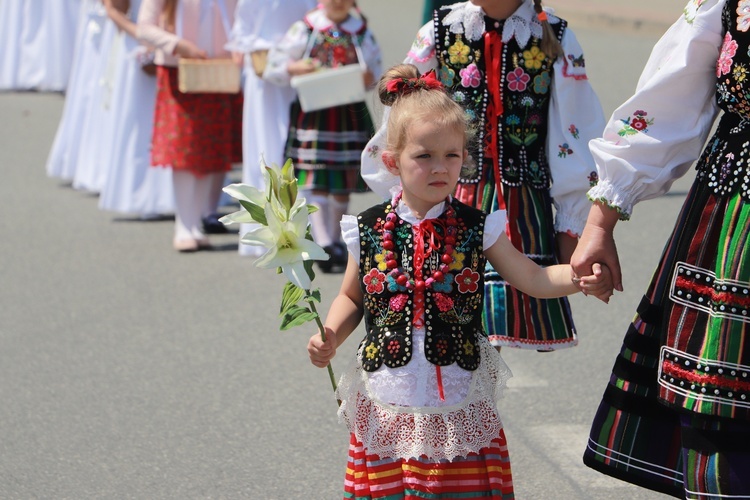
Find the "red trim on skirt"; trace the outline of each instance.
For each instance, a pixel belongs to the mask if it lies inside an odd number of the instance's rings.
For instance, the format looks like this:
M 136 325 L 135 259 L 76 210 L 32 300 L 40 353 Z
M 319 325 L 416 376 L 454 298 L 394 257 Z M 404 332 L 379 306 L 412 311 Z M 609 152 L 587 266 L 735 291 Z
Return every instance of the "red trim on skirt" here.
M 242 93 L 234 94 L 186 94 L 178 90 L 177 68 L 160 66 L 157 69 L 157 93 L 152 143 L 151 164 L 155 166 L 170 166 L 175 170 L 186 170 L 198 176 L 231 170 L 232 163 L 242 162 L 242 116 L 243 98 Z

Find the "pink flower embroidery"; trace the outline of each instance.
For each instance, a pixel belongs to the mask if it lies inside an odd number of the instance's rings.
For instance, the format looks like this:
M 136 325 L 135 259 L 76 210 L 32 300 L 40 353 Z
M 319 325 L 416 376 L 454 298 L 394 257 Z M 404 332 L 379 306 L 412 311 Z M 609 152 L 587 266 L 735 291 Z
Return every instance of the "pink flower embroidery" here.
M 454 304 L 453 300 L 448 296 L 444 294 L 440 293 L 435 293 L 434 298 L 435 302 L 438 308 L 441 312 L 445 312 L 453 308 Z
M 389 304 L 391 309 L 395 311 L 399 311 L 403 310 L 407 302 L 407 294 L 399 294 L 394 296 L 390 300 Z
M 480 277 L 478 273 L 473 271 L 469 268 L 465 268 L 456 276 L 455 281 L 458 288 L 459 293 L 473 293 L 477 291 L 478 287 L 478 281 Z
M 723 46 L 722 44 L 721 53 L 717 63 L 716 73 L 717 77 L 727 74 L 730 72 L 733 61 L 733 57 L 735 56 L 738 46 L 737 42 L 732 39 L 731 33 L 727 32 L 725 36 Z
M 363 281 L 366 286 L 366 291 L 371 294 L 376 293 L 382 293 L 384 290 L 385 274 L 377 270 L 379 269 L 372 269 L 368 274 L 364 276 Z
M 738 16 L 737 19 L 737 28 L 739 31 L 746 32 L 750 29 L 750 0 L 740 0 L 737 7 L 736 12 Z
M 507 74 L 506 78 L 508 82 L 508 87 L 511 91 L 515 91 L 522 92 L 526 90 L 527 85 L 531 79 L 530 77 L 522 68 L 518 67 L 511 72 Z
M 473 63 L 468 66 L 460 70 L 459 73 L 461 77 L 461 83 L 463 87 L 470 87 L 477 88 L 481 83 L 481 74 L 475 63 Z

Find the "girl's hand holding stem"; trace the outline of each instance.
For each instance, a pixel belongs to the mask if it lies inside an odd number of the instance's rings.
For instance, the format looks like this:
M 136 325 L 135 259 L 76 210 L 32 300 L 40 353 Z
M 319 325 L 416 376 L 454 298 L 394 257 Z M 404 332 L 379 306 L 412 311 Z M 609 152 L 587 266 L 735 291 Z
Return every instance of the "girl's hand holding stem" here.
M 320 368 L 325 368 L 330 362 L 336 354 L 337 342 L 336 335 L 332 329 L 325 327 L 325 333 L 326 339 L 324 343 L 320 331 L 310 338 L 307 348 L 310 359 L 312 364 Z

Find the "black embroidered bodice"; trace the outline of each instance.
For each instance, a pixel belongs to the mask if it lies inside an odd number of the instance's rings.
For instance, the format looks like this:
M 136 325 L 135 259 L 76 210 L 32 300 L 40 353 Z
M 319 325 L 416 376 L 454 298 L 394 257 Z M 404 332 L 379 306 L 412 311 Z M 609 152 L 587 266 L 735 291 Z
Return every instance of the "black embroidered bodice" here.
M 485 35 L 478 40 L 471 41 L 461 33 L 453 33 L 442 21 L 451 10 L 436 10 L 434 21 L 435 38 L 440 80 L 450 91 L 454 99 L 464 107 L 469 117 L 476 139 L 468 148 L 472 162 L 464 168 L 459 183 L 475 183 L 487 177 L 483 170 L 497 168 L 503 184 L 514 186 L 524 184 L 539 189 L 548 189 L 550 185 L 549 165 L 546 150 L 549 104 L 554 75 L 553 61 L 540 50 L 541 39 L 532 36 L 526 46 L 521 47 L 514 37 L 492 49 L 487 40 L 491 32 L 497 44 L 502 37 L 503 22 L 485 16 Z M 561 41 L 567 24 L 562 20 L 552 26 Z M 501 101 L 495 101 L 489 84 L 495 82 Z M 486 51 L 499 50 L 499 57 L 494 57 Z M 499 165 L 495 165 L 493 149 L 498 153 Z M 488 75 L 487 64 L 496 71 L 493 75 Z M 493 109 L 493 102 L 501 102 L 501 109 Z M 491 139 L 495 134 L 498 139 L 493 147 Z
M 709 141 L 697 164 L 698 178 L 707 184 L 717 196 L 733 195 L 739 190 L 744 201 L 750 202 L 750 169 L 747 164 L 750 159 L 750 55 L 748 51 L 750 47 L 750 32 L 739 29 L 737 25 L 738 0 L 726 1 L 722 14 L 722 23 L 725 37 L 717 65 L 716 102 L 723 113 L 715 133 Z
M 361 346 L 362 352 L 361 361 L 365 371 L 375 371 L 383 364 L 393 368 L 406 365 L 412 358 L 412 335 L 415 321 L 422 322 L 425 329 L 425 356 L 433 365 L 444 366 L 456 363 L 466 370 L 475 370 L 479 364 L 478 337 L 483 334 L 482 318 L 483 282 L 485 259 L 483 252 L 484 213 L 453 199 L 451 205 L 455 211 L 455 230 L 448 228 L 445 213 L 436 219 L 423 221 L 419 226 L 429 225 L 433 230 L 424 232 L 426 241 L 414 242 L 414 227 L 396 216 L 394 229 L 390 231 L 395 245 L 391 251 L 399 266 L 395 272 L 386 265 L 390 252 L 383 247 L 384 226 L 387 214 L 392 211 L 391 203 L 387 202 L 368 209 L 358 216 L 360 247 L 360 284 L 364 297 L 364 317 L 366 333 Z M 447 232 L 455 232 L 456 238 L 452 258 L 440 282 L 432 283 L 421 292 L 411 285 L 395 279 L 400 274 L 416 276 L 413 268 L 415 245 L 425 245 L 433 250 L 425 252 L 422 276 L 428 276 L 441 267 L 441 252 L 436 241 L 443 241 Z

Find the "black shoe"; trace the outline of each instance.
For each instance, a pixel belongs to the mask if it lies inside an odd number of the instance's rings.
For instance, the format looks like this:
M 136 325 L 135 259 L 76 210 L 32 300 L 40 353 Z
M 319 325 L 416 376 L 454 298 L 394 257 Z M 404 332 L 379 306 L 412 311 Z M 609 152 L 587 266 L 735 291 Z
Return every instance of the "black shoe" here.
M 202 218 L 202 222 L 205 234 L 224 234 L 228 232 L 228 230 L 224 224 L 219 221 L 220 214 L 212 214 Z
M 329 245 L 323 248 L 326 253 L 328 254 L 329 258 L 328 260 L 322 260 L 316 261 L 321 272 L 326 273 L 331 273 L 333 269 L 334 263 L 334 256 L 335 250 L 334 246 Z
M 333 259 L 334 261 L 334 265 L 342 266 L 345 268 L 348 262 L 348 250 L 345 243 L 341 241 L 334 242 L 335 252 Z

